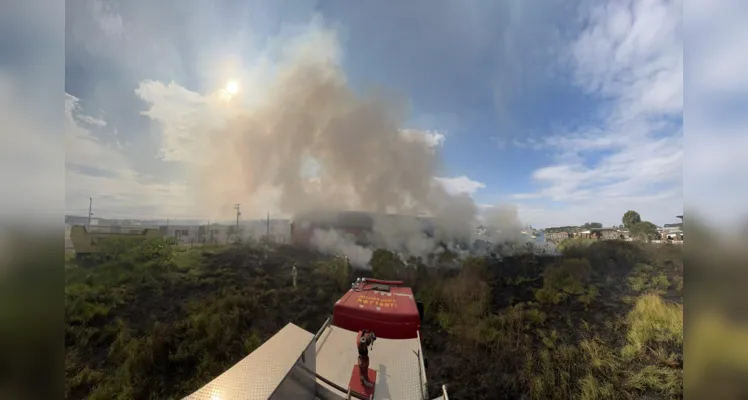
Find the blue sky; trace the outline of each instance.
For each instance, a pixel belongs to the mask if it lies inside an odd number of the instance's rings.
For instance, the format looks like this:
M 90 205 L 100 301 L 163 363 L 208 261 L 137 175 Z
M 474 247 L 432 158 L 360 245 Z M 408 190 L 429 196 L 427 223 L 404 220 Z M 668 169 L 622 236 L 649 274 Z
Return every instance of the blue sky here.
M 269 68 L 286 43 L 321 28 L 334 31 L 342 68 L 351 87 L 362 93 L 373 87 L 391 91 L 407 104 L 408 113 L 402 127 L 444 136 L 437 149 L 443 163 L 437 172 L 451 191 L 467 192 L 482 209 L 495 205 L 515 206 L 523 222 L 544 226 L 600 221 L 607 225 L 618 224 L 625 210 L 634 209 L 657 224 L 672 222 L 683 212 L 683 59 L 681 1 L 483 1 L 461 2 L 419 1 L 395 2 L 295 1 L 127 1 L 84 0 L 67 2 L 65 89 L 69 106 L 66 204 L 69 212 L 82 212 L 93 195 L 102 216 L 202 216 L 211 212 L 189 210 L 183 189 L 185 165 L 162 157 L 169 124 L 143 115 L 155 97 L 170 104 L 192 104 L 236 79 L 247 93 L 252 68 Z M 151 82 L 149 101 L 135 91 L 146 81 Z M 174 82 L 170 93 L 156 94 L 154 90 Z

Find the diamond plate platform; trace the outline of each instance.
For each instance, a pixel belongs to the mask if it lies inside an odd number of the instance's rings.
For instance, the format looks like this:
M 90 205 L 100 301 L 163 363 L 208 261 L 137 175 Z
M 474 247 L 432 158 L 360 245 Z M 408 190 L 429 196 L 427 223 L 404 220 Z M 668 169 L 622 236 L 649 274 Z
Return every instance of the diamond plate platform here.
M 275 335 L 249 355 L 199 390 L 184 399 L 193 400 L 264 400 L 274 398 L 314 399 L 315 387 L 314 377 L 309 378 L 311 382 L 304 382 L 303 374 L 290 374 L 296 369 L 297 362 L 304 353 L 305 364 L 313 371 L 315 360 L 314 353 L 313 334 L 293 324 L 289 323 Z
M 421 400 L 425 398 L 422 390 L 424 382 L 420 367 L 420 361 L 417 355 L 420 349 L 418 339 L 390 339 L 378 338 L 369 353 L 370 364 L 369 368 L 377 371 L 375 384 L 374 399 L 381 400 Z M 351 376 L 351 366 L 357 363 L 358 356 L 355 341 L 358 333 L 330 325 L 320 336 L 316 344 L 317 357 L 316 362 L 317 374 L 344 388 L 348 387 Z M 337 392 L 324 382 L 318 379 L 317 384 L 333 391 Z
M 367 398 L 374 394 L 375 388 L 365 386 L 361 381 L 361 370 L 358 365 L 354 365 L 352 369 L 351 376 L 349 383 L 349 388 L 354 392 Z M 366 375 L 370 382 L 376 382 L 376 371 L 368 367 Z

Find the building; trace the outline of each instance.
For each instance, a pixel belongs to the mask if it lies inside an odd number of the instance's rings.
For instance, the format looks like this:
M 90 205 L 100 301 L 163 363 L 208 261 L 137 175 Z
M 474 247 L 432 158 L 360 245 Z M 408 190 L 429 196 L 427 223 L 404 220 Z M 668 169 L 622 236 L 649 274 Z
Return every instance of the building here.
M 612 228 L 594 228 L 590 229 L 591 233 L 591 237 L 603 240 L 611 240 L 622 239 L 622 234 L 618 229 Z
M 564 240 L 569 238 L 570 236 L 569 232 L 561 231 L 557 231 L 559 232 L 549 232 L 545 233 L 546 240 L 557 243 Z
M 227 225 L 214 223 L 209 225 L 205 224 L 201 225 L 162 225 L 158 226 L 158 230 L 163 237 L 173 238 L 179 244 L 187 245 L 204 244 L 227 244 L 236 240 L 236 225 Z
M 683 231 L 681 226 L 678 226 L 681 224 L 673 224 L 674 226 L 666 226 L 659 231 L 660 236 L 661 240 L 678 241 L 683 241 Z

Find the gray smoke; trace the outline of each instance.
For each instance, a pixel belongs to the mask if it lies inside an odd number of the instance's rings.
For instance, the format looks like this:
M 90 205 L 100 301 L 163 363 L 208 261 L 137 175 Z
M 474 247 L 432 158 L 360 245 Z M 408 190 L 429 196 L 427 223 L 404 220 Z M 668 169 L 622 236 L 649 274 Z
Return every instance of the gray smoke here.
M 524 228 L 519 218 L 517 207 L 512 205 L 496 205 L 485 210 L 483 214 L 486 229 L 490 232 L 491 241 L 495 243 L 514 242 L 526 242 L 529 238 L 521 233 Z
M 408 110 L 403 101 L 376 91 L 359 93 L 350 88 L 341 67 L 336 37 L 332 31 L 316 29 L 293 41 L 282 51 L 274 79 L 265 86 L 261 99 L 211 135 L 212 155 L 200 175 L 200 198 L 205 206 L 227 208 L 240 201 L 246 216 L 255 210 L 263 215 L 266 209 L 289 216 L 321 210 L 352 210 L 413 215 L 425 214 L 436 219 L 436 238 L 425 238 L 414 222 L 398 222 L 394 220 L 376 220 L 375 230 L 388 248 L 400 248 L 419 254 L 434 250 L 436 240 L 469 237 L 476 222 L 477 207 L 468 195 L 451 195 L 434 179 L 441 167 L 438 151 L 428 133 L 403 129 Z M 346 235 L 318 233 L 314 238 L 319 247 L 331 251 L 336 248 L 353 259 L 369 254 L 359 249 Z
M 363 247 L 356 244 L 354 239 L 351 235 L 335 230 L 330 230 L 314 229 L 311 240 L 311 244 L 317 248 L 321 252 L 329 254 L 342 255 L 349 258 L 351 265 L 360 268 L 366 268 L 373 254 L 373 249 Z

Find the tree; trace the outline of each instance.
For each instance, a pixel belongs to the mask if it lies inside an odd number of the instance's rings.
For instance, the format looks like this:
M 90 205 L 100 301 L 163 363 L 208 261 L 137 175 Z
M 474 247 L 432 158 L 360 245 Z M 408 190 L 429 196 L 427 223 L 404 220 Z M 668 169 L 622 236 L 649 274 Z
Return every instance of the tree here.
M 588 222 L 583 225 L 584 230 L 585 229 L 598 229 L 603 227 L 602 223 L 596 222 Z
M 631 210 L 628 210 L 623 216 L 622 221 L 625 228 L 631 230 L 633 226 L 641 222 L 641 217 L 639 213 L 635 211 Z
M 656 238 L 657 234 L 657 226 L 649 221 L 642 221 L 633 225 L 630 229 L 631 236 L 646 240 L 651 240 Z

